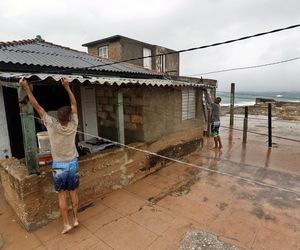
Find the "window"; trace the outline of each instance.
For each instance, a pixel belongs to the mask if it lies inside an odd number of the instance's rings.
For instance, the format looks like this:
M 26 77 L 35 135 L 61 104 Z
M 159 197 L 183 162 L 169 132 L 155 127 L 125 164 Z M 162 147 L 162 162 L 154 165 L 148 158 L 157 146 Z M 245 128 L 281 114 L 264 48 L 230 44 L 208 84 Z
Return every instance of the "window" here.
M 152 58 L 150 57 L 148 58 L 144 58 L 143 61 L 143 67 L 151 70 L 152 68 Z M 143 48 L 143 57 L 151 56 L 151 49 L 145 48 Z
M 195 118 L 196 112 L 196 93 L 195 89 L 183 89 L 182 92 L 182 120 L 193 119 Z
M 99 47 L 99 56 L 104 58 L 108 58 L 108 46 L 101 46 L 103 47 Z
M 158 68 L 159 68 L 159 72 L 165 72 L 166 59 L 166 55 L 160 55 L 159 59 L 159 63 Z

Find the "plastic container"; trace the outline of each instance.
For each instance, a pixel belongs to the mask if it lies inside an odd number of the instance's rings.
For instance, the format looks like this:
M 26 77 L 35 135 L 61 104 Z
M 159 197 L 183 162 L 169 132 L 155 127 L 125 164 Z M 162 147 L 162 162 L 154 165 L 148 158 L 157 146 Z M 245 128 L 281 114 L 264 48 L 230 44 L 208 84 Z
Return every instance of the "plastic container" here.
M 42 131 L 44 132 L 38 132 L 37 135 L 39 150 L 40 153 L 46 153 L 51 151 L 50 140 L 49 141 L 49 136 L 47 131 Z

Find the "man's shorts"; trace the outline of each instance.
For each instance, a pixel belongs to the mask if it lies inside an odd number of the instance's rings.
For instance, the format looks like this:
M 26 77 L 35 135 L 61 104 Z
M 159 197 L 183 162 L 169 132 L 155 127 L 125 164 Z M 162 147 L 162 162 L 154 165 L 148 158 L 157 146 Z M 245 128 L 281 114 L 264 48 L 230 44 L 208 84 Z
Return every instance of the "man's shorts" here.
M 68 162 L 61 162 L 53 161 L 52 168 L 53 168 L 53 172 L 54 186 L 56 192 L 63 190 L 71 191 L 74 190 L 79 187 L 78 163 L 78 162 L 77 158 L 73 160 Z
M 220 121 L 214 121 L 213 123 L 212 121 L 211 129 L 211 133 L 213 137 L 215 137 L 219 136 Z

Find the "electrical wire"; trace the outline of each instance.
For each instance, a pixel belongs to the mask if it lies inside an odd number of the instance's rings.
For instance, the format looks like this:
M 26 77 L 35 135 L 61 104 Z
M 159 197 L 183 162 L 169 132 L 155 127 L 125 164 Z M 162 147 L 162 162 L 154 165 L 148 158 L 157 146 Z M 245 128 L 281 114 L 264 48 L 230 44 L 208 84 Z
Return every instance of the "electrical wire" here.
M 212 71 L 195 74 L 189 75 L 186 76 L 192 77 L 195 76 L 199 76 L 212 74 L 219 73 L 235 71 L 240 70 L 251 69 L 264 67 L 271 66 L 284 63 L 293 61 L 298 60 L 300 59 L 300 57 L 294 57 L 296 58 L 292 58 L 280 61 L 269 63 L 256 65 L 241 67 L 227 69 Z
M 100 68 L 103 67 L 117 64 L 122 63 L 149 58 L 153 58 L 158 57 L 163 55 L 167 55 L 178 54 L 196 50 L 204 49 L 232 43 L 245 40 L 262 36 L 279 32 L 296 28 L 300 27 L 300 24 L 290 26 L 286 27 L 272 30 L 271 31 L 263 32 L 255 34 L 242 37 L 221 42 L 214 43 L 212 44 L 195 47 L 180 50 L 176 51 L 172 51 L 155 55 L 145 56 L 122 60 L 109 63 L 99 64 L 94 65 L 85 67 L 77 68 L 77 70 L 84 69 Z M 20 48 L 18 49 L 24 51 L 22 52 L 27 52 L 32 53 L 32 51 L 27 51 Z M 69 68 L 68 71 L 70 70 Z
M 119 63 L 128 62 L 136 60 L 141 60 L 141 59 L 157 57 L 164 55 L 178 54 L 191 51 L 203 49 L 211 47 L 219 46 L 221 45 L 228 44 L 240 41 L 249 39 L 266 35 L 283 31 L 300 27 L 300 23 L 295 25 L 290 26 L 283 28 L 281 28 L 265 32 L 259 33 L 252 35 L 242 37 L 235 39 L 219 42 L 212 44 L 195 47 L 192 48 L 175 51 L 173 51 L 156 55 L 146 56 L 129 59 L 123 60 L 116 62 L 100 65 L 99 64 L 100 67 L 117 64 Z M 98 67 L 96 64 L 95 66 L 87 67 L 84 69 L 89 69 L 93 68 Z

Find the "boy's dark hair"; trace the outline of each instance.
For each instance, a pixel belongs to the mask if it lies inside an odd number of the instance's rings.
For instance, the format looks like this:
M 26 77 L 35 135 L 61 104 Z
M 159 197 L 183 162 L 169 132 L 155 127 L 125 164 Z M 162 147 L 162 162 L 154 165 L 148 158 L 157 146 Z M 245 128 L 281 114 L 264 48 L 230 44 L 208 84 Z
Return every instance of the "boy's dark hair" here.
M 221 97 L 216 97 L 216 102 L 219 104 L 221 101 L 222 100 Z
M 64 106 L 60 108 L 57 111 L 57 115 L 59 122 L 63 122 L 64 123 L 69 121 L 70 119 L 71 111 L 71 107 L 69 106 Z

